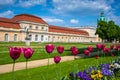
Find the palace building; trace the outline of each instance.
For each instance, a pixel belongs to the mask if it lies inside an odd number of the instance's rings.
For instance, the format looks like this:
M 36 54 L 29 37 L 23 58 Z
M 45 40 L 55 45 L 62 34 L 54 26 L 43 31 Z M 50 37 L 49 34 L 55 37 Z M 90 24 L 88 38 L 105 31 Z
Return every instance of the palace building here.
M 99 40 L 98 36 L 97 36 L 92 33 L 92 36 L 90 31 L 91 30 L 94 30 L 95 33 L 95 29 L 91 28 L 90 29 L 90 30 L 89 30 L 85 28 L 86 29 L 70 28 L 69 26 L 69 28 L 58 26 L 50 25 L 41 18 L 33 15 L 25 14 L 19 14 L 21 15 L 17 15 L 12 18 L 8 19 L 10 18 L 0 18 L 0 41 L 3 42 L 23 42 L 25 41 L 27 36 L 28 36 L 29 40 L 32 42 L 99 42 Z

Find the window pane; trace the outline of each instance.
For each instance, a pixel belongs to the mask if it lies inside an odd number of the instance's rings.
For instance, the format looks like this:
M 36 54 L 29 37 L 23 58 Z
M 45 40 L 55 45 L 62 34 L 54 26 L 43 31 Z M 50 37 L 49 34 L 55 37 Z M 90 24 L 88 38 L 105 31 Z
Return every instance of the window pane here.
M 8 41 L 8 34 L 5 34 L 4 39 L 6 41 Z
M 14 34 L 14 41 L 17 41 L 17 34 Z
M 38 41 L 38 35 L 35 35 L 35 41 Z

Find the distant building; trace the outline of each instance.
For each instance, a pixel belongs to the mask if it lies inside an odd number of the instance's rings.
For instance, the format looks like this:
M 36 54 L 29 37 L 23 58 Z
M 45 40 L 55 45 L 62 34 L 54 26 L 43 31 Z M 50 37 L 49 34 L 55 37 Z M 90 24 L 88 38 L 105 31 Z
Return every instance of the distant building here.
M 50 25 L 47 23 L 41 18 L 33 15 L 25 14 L 19 14 L 21 15 L 17 15 L 10 19 L 8 18 L 0 18 L 0 41 L 3 42 L 21 42 L 19 41 L 24 42 L 26 40 L 26 36 L 28 36 L 30 41 L 33 42 L 92 42 L 90 41 L 95 42 L 99 42 L 98 37 L 94 35 L 93 36 L 95 29 L 92 28 L 88 29 L 83 29 L 69 28 L 57 26 Z
M 90 42 L 101 42 L 101 39 L 97 37 L 99 36 L 97 35 L 95 35 L 96 29 L 95 27 L 89 26 L 82 26 L 78 27 L 73 27 L 80 30 L 88 31 L 87 32 L 89 33 L 89 37 L 88 38 Z M 93 38 L 94 38 L 94 39 L 93 40 Z

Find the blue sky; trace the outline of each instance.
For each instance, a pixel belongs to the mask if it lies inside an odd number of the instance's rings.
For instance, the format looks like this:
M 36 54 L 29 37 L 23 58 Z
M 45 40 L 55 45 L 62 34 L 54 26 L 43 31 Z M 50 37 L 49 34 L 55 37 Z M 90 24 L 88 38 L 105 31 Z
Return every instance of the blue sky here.
M 0 17 L 12 18 L 14 15 L 26 13 L 26 14 L 30 14 L 41 17 L 42 18 L 49 24 L 59 26 L 69 27 L 80 26 L 92 26 L 96 27 L 96 24 L 98 17 L 99 19 L 100 13 L 103 9 L 107 20 L 113 20 L 118 25 L 120 25 L 120 5 L 119 0 L 0 0 Z

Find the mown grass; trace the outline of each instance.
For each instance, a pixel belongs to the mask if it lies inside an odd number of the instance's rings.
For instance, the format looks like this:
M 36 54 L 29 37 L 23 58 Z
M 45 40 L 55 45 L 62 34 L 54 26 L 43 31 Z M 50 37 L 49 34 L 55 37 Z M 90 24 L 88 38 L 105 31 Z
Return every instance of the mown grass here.
M 27 70 L 28 72 L 29 73 L 25 72 L 27 71 L 25 70 L 15 71 L 15 80 L 44 80 L 45 77 L 45 80 L 47 80 L 46 77 L 47 79 L 46 73 L 47 75 L 47 70 L 48 72 L 48 80 L 58 80 L 56 78 L 56 72 L 59 73 L 59 69 L 58 65 L 60 64 L 53 64 L 48 67 L 50 68 L 47 68 L 47 66 L 38 67 L 36 68 L 32 68 Z M 75 68 L 78 68 L 78 71 L 81 71 L 91 66 L 95 66 L 98 65 L 98 64 L 95 58 L 86 58 L 84 59 L 79 59 L 71 61 L 63 62 L 60 63 L 61 67 L 61 77 L 65 76 L 66 75 L 70 75 L 68 74 L 74 70 L 74 65 L 78 66 Z M 12 78 L 12 73 L 10 72 L 11 73 L 0 74 L 0 80 L 11 80 Z M 109 56 L 105 57 L 107 59 L 104 59 L 104 62 L 101 56 L 99 59 L 102 60 L 102 62 L 106 63 L 110 62 L 113 58 Z M 120 77 L 119 77 L 115 80 L 120 80 Z M 27 73 L 28 75 L 26 75 Z M 112 80 L 114 80 L 113 78 Z
M 0 65 L 5 64 L 12 63 L 13 60 L 10 58 L 9 53 L 8 47 L 11 46 L 22 47 L 26 47 L 24 42 L 0 42 Z M 94 47 L 96 47 L 94 46 L 97 44 L 93 43 L 51 43 L 54 44 L 56 46 L 60 45 L 65 47 L 65 50 L 63 54 L 61 55 L 63 56 L 67 55 L 71 55 L 70 48 L 72 46 L 76 46 L 79 50 L 79 54 L 82 54 L 84 49 L 88 48 L 86 47 L 90 45 Z M 44 43 L 32 42 L 30 47 L 32 47 L 35 51 L 33 55 L 30 59 L 31 60 L 35 60 L 47 58 L 47 54 L 44 47 L 45 47 L 46 44 L 50 44 L 48 43 Z M 24 59 L 23 54 L 21 54 L 20 58 L 15 61 L 20 62 L 21 62 L 25 61 L 25 57 Z M 55 55 L 59 55 L 58 54 L 55 48 L 54 52 L 49 56 L 52 57 Z M 95 51 L 97 50 L 94 48 L 94 52 Z

